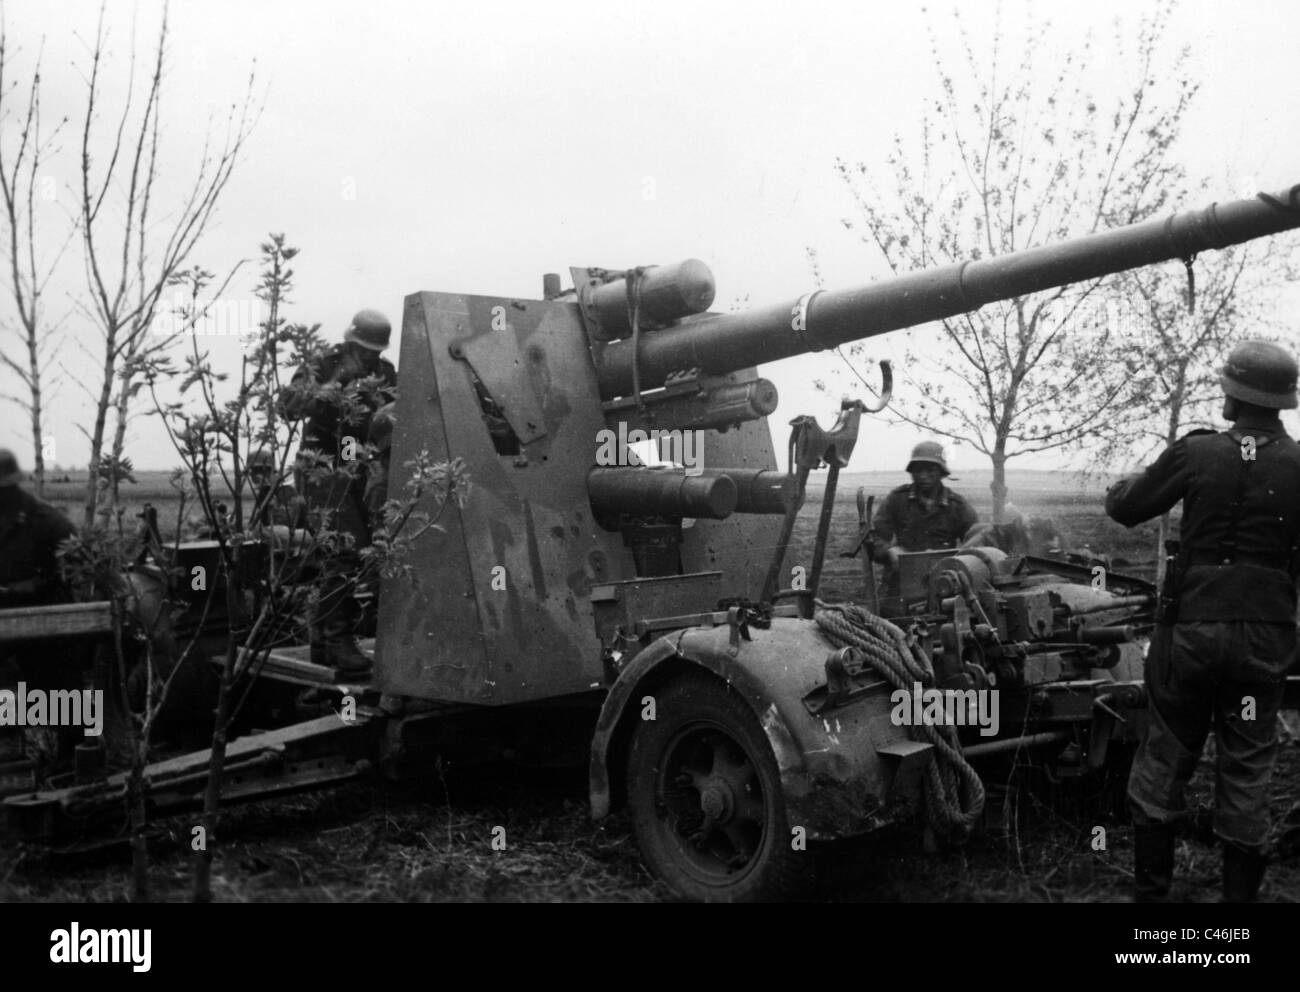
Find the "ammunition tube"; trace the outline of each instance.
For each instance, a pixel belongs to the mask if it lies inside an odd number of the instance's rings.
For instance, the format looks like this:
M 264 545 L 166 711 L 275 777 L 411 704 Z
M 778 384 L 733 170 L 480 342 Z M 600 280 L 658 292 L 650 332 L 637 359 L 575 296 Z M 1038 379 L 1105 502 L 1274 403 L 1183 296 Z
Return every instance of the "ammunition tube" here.
M 728 476 L 735 484 L 738 495 L 735 512 L 757 514 L 784 514 L 795 498 L 796 478 L 784 472 L 773 470 L 725 468 L 727 469 L 704 469 L 703 476 Z
M 625 420 L 629 429 L 651 430 L 656 427 L 677 430 L 724 430 L 741 423 L 757 420 L 774 412 L 778 403 L 777 388 L 769 380 L 763 378 L 741 383 L 723 383 L 705 387 L 701 390 L 658 397 L 652 395 L 643 397 L 644 411 L 637 411 L 631 399 L 607 405 L 606 410 L 616 419 Z
M 687 476 L 683 470 L 670 468 L 604 467 L 592 469 L 589 474 L 589 496 L 595 515 L 599 518 L 616 521 L 620 517 L 641 517 L 726 519 L 736 508 L 738 496 L 736 483 L 726 475 L 706 476 Z
M 714 277 L 706 264 L 697 259 L 689 259 L 675 264 L 649 267 L 640 279 L 638 309 L 642 329 L 652 329 L 670 324 L 683 317 L 705 312 L 712 305 L 715 294 Z M 632 335 L 626 278 L 617 280 L 592 288 L 588 302 L 589 309 L 599 325 L 599 336 L 605 340 L 614 340 Z
M 1102 645 L 1126 643 L 1135 640 L 1136 634 L 1134 627 L 1130 625 L 1108 627 L 1080 627 L 1077 633 L 1078 639 L 1081 643 L 1093 645 Z
M 1086 605 L 1075 605 L 1068 608 L 1067 614 L 1076 616 L 1091 613 L 1104 612 L 1110 610 L 1129 607 L 1153 605 L 1156 597 L 1146 594 L 1137 594 L 1125 596 L 1114 596 L 1108 599 L 1100 599 L 1094 603 Z

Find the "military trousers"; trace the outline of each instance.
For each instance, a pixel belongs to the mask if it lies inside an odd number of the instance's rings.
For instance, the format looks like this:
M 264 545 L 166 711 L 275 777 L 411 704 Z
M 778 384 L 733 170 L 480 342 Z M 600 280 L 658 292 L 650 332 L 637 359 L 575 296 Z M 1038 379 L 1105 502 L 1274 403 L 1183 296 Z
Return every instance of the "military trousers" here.
M 312 639 L 324 642 L 342 640 L 350 636 L 360 617 L 360 610 L 353 596 L 354 586 L 361 567 L 360 551 L 371 543 L 365 496 L 365 476 L 353 476 L 343 471 L 337 471 L 322 480 L 314 480 L 305 472 L 301 479 L 301 487 L 308 506 L 309 519 L 313 528 L 325 528 L 352 538 L 353 548 L 320 553 L 320 581 L 317 604 L 311 620 Z
M 1185 789 L 1197 766 L 1208 733 L 1213 728 L 1216 738 L 1214 831 L 1221 839 L 1246 848 L 1263 849 L 1268 833 L 1268 789 L 1277 754 L 1277 718 L 1282 700 L 1285 674 L 1296 658 L 1296 626 L 1288 623 L 1234 622 L 1181 622 L 1155 627 L 1144 672 L 1149 701 L 1149 722 L 1135 757 L 1127 793 L 1136 824 L 1168 823 L 1186 816 Z

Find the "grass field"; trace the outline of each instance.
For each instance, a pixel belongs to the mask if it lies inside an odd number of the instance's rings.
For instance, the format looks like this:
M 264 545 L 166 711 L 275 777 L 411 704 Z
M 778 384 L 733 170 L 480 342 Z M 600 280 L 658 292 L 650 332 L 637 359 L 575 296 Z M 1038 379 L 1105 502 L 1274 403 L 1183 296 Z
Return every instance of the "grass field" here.
M 192 498 L 185 509 L 185 521 L 177 519 L 181 506 L 178 492 L 170 483 L 170 473 L 161 471 L 136 471 L 136 483 L 124 482 L 120 490 L 124 528 L 134 528 L 138 522 L 137 516 L 148 503 L 158 509 L 160 530 L 168 541 L 174 536 L 179 522 L 184 536 L 189 536 L 201 521 L 202 515 Z M 68 473 L 71 482 L 46 482 L 45 499 L 66 513 L 73 522 L 80 524 L 84 505 L 86 479 L 84 473 Z
M 215 896 L 223 901 L 662 901 L 670 896 L 646 874 L 623 815 L 596 827 L 587 816 L 584 774 L 506 770 L 455 773 L 424 783 L 358 785 L 229 811 L 214 873 Z M 1131 883 L 1132 833 L 1114 799 L 1116 781 L 1105 796 L 1082 794 L 1066 785 L 1017 781 L 990 781 L 985 823 L 967 845 L 944 853 L 926 853 L 917 830 L 896 830 L 855 846 L 824 882 L 819 898 L 829 901 L 956 901 L 1105 902 L 1127 900 Z M 35 851 L 0 852 L 0 899 L 120 901 L 129 893 L 129 865 L 121 853 L 57 861 Z M 1151 561 L 1154 528 L 1125 531 L 1104 518 L 1098 492 L 1073 489 L 1052 479 L 1014 489 L 1012 497 L 1026 514 L 1052 514 L 1080 544 L 1140 563 Z M 1188 800 L 1195 814 L 1178 847 L 1179 894 L 1189 902 L 1217 901 L 1219 849 L 1207 827 L 1213 796 L 1211 747 L 1199 768 Z M 832 558 L 856 537 L 855 488 L 860 484 L 881 495 L 898 482 L 891 477 L 848 478 L 839 493 L 825 588 L 827 599 L 856 597 L 861 583 L 859 562 Z M 157 897 L 181 901 L 188 896 L 188 824 L 174 821 L 161 824 L 153 851 Z M 1278 822 L 1300 799 L 1300 748 L 1293 739 L 1284 744 L 1273 784 L 1272 813 Z M 1300 859 L 1294 854 L 1271 867 L 1264 898 L 1270 901 L 1300 901 Z M 797 525 L 794 554 L 808 553 L 820 507 L 814 492 Z M 131 501 L 163 500 L 166 478 L 141 482 Z M 966 482 L 955 484 L 987 515 L 987 489 Z M 491 849 L 495 827 L 506 828 L 507 851 Z M 1096 826 L 1106 828 L 1106 850 L 1091 848 Z
M 1011 501 L 1028 516 L 1050 516 L 1064 529 L 1073 547 L 1085 547 L 1139 564 L 1139 570 L 1154 563 L 1156 529 L 1154 523 L 1127 530 L 1106 517 L 1101 506 L 1105 489 L 1097 483 L 1087 484 L 1072 473 L 1057 472 L 1013 471 L 1008 476 Z M 135 484 L 124 483 L 121 491 L 125 526 L 132 526 L 146 503 L 151 503 L 159 510 L 159 522 L 165 538 L 172 538 L 178 523 L 179 500 L 166 471 L 137 471 Z M 904 472 L 846 473 L 839 480 L 832 552 L 855 541 L 856 530 L 855 494 L 859 485 L 880 504 L 891 489 L 909 480 Z M 964 472 L 960 479 L 948 483 L 970 501 L 983 521 L 992 519 L 992 500 L 989 490 L 990 472 Z M 85 486 L 84 474 L 72 476 L 72 482 L 47 483 L 45 498 L 79 522 Z M 806 506 L 795 536 L 796 543 L 805 540 L 811 549 L 825 478 L 825 471 L 810 476 Z M 856 563 L 839 564 L 828 555 L 828 581 L 838 582 L 841 575 L 851 573 Z M 186 510 L 182 532 L 188 535 L 202 520 L 197 507 L 191 503 Z

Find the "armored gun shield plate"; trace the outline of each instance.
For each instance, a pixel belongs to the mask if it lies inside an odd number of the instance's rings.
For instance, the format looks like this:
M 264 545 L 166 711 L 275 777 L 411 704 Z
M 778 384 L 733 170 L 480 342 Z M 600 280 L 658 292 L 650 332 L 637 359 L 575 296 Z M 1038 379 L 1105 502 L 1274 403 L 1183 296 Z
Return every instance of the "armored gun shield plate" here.
M 585 692 L 604 683 L 590 596 L 593 584 L 634 577 L 619 535 L 601 530 L 592 519 L 586 481 L 604 419 L 594 382 L 594 372 L 575 304 L 421 292 L 407 298 L 402 341 L 402 382 L 392 464 L 395 473 L 422 448 L 435 459 L 462 458 L 473 486 L 463 509 L 448 506 L 439 520 L 445 531 L 428 531 L 417 540 L 410 578 L 386 580 L 381 597 L 376 679 L 384 691 L 425 699 L 500 704 Z M 510 417 L 516 412 L 533 426 L 520 432 L 518 453 L 499 454 L 486 418 L 484 392 Z M 476 390 L 469 358 L 479 363 L 485 388 Z M 480 339 L 486 334 L 509 336 L 514 343 L 489 344 Z

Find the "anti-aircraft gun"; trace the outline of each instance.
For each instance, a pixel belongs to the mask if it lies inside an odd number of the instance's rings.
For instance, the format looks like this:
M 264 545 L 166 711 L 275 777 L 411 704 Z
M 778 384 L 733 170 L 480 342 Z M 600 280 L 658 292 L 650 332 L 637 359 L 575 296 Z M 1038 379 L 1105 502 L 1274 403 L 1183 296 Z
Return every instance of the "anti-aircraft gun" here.
M 626 802 L 644 857 L 658 876 L 691 899 L 742 900 L 786 894 L 805 881 L 809 859 L 802 842 L 858 836 L 926 808 L 936 825 L 965 830 L 978 817 L 983 788 L 967 761 L 1030 747 L 1082 772 L 1104 763 L 1108 741 L 1131 733 L 1142 699 L 1140 654 L 1131 647 L 1150 623 L 1154 592 L 1146 582 L 1112 574 L 1098 589 L 1089 570 L 980 548 L 902 556 L 900 606 L 889 625 L 861 610 L 816 606 L 838 468 L 848 463 L 865 406 L 849 402 L 830 431 L 799 417 L 783 472 L 767 426 L 777 391 L 755 366 L 951 316 L 989 303 L 1300 227 L 1299 186 L 1279 196 L 1232 202 L 1063 243 L 837 291 L 821 291 L 746 314 L 714 314 L 712 276 L 700 261 L 630 270 L 573 268 L 570 291 L 548 274 L 541 300 L 421 291 L 406 298 L 401 339 L 401 389 L 391 461 L 396 470 L 424 450 L 435 460 L 462 459 L 474 484 L 469 497 L 418 539 L 410 575 L 384 581 L 369 708 L 351 731 L 332 718 L 275 732 L 262 761 L 256 736 L 237 743 L 240 797 L 341 780 L 373 769 L 428 766 L 432 751 L 488 740 L 483 717 L 547 728 L 533 740 L 577 739 L 589 762 L 591 806 L 597 819 Z M 824 462 L 831 471 L 805 587 L 780 590 L 793 524 L 809 474 Z M 7 800 L 12 815 L 44 825 L 62 795 Z M 680 465 L 653 466 L 634 455 L 644 439 Z M 201 790 L 200 759 L 172 772 Z M 278 672 L 302 675 L 312 666 L 282 653 Z M 468 717 L 465 734 L 438 729 Z M 379 707 L 380 694 L 412 705 Z
M 791 473 L 779 471 L 766 419 L 776 407 L 776 390 L 754 366 L 958 314 L 991 302 L 1246 241 L 1300 225 L 1296 188 L 1009 255 L 968 262 L 737 314 L 707 313 L 715 292 L 709 271 L 698 261 L 632 270 L 572 268 L 572 291 L 548 275 L 543 301 L 421 292 L 406 299 L 402 348 L 402 390 L 395 464 L 427 446 L 435 458 L 464 457 L 476 486 L 475 495 L 417 566 L 418 583 L 391 583 L 382 593 L 379 683 L 388 692 L 491 706 L 596 692 L 603 700 L 591 754 L 592 805 L 597 818 L 625 797 L 651 867 L 682 892 L 701 898 L 742 898 L 778 890 L 795 869 L 790 830 L 801 826 L 811 839 L 866 831 L 906 806 L 935 750 L 890 720 L 890 682 L 811 618 L 833 493 L 828 492 L 807 588 L 782 597 L 774 586 L 808 469 L 848 462 L 862 409 L 849 407 L 828 433 L 810 425 L 793 439 Z M 1001 739 L 972 745 L 989 749 L 1059 741 L 1096 762 L 1100 725 L 1140 699 L 1140 662 L 1111 688 L 1120 650 L 1149 620 L 1154 591 L 1145 583 L 1112 577 L 1104 590 L 1092 590 L 1089 574 L 977 550 L 934 559 L 916 586 L 927 590 L 903 654 L 934 669 L 936 684 L 967 689 L 1005 688 Z M 625 453 L 638 432 L 668 434 L 682 463 L 691 430 L 704 456 L 687 468 L 640 467 Z

